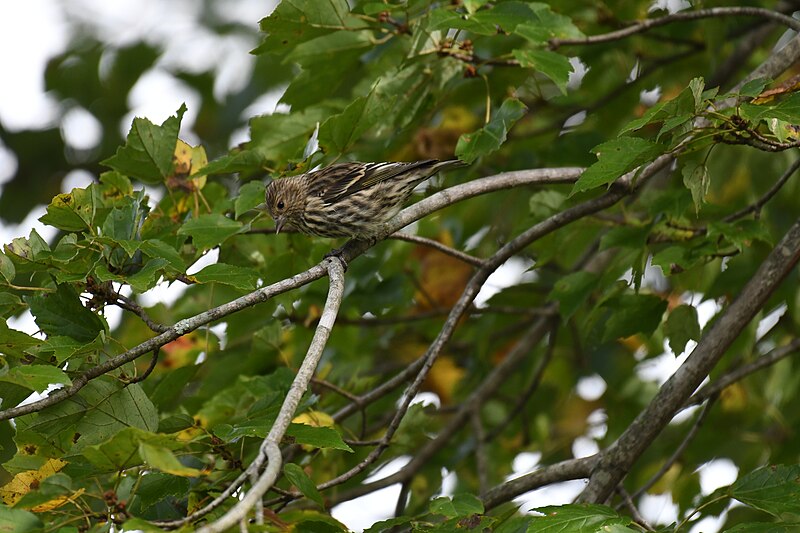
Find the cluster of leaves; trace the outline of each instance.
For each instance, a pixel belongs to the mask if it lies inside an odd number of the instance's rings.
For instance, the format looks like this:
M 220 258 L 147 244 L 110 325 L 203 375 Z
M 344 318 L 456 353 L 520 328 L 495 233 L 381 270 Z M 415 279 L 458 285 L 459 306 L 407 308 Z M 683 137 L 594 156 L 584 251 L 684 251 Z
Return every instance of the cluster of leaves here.
M 635 374 L 636 358 L 661 355 L 665 341 L 676 354 L 702 335 L 697 308 L 700 298 L 725 301 L 739 292 L 800 206 L 790 189 L 756 211 L 735 212 L 763 194 L 787 163 L 786 156 L 752 148 L 792 143 L 792 124 L 800 123 L 797 94 L 757 99 L 770 80 L 754 80 L 732 95 L 704 86 L 707 56 L 726 51 L 723 37 L 740 29 L 728 24 L 670 27 L 662 43 L 637 37 L 610 47 L 587 48 L 580 58 L 592 68 L 580 88 L 566 91 L 572 67 L 566 55 L 549 47 L 551 39 L 576 39 L 608 28 L 600 9 L 583 9 L 580 1 L 559 3 L 558 10 L 539 2 L 363 2 L 297 0 L 283 2 L 260 24 L 267 37 L 257 51 L 269 64 L 296 71 L 282 98 L 292 111 L 252 118 L 250 142 L 208 163 L 204 147 L 192 147 L 177 138 L 184 109 L 160 125 L 136 118 L 124 146 L 105 161 L 97 183 L 54 197 L 40 221 L 61 231 L 56 243 L 47 243 L 35 231 L 6 245 L 0 257 L 0 315 L 7 319 L 29 310 L 44 335 L 30 335 L 0 324 L 0 409 L 7 409 L 56 383 L 68 388 L 90 370 L 154 336 L 146 323 L 173 324 L 314 265 L 331 244 L 297 235 L 267 235 L 268 224 L 250 211 L 264 199 L 260 172 L 299 172 L 344 157 L 365 160 L 460 157 L 474 167 L 451 175 L 462 178 L 509 170 L 570 164 L 590 167 L 575 184 L 475 198 L 419 223 L 419 233 L 485 257 L 523 229 L 599 194 L 622 175 L 665 154 L 680 153 L 679 171 L 644 189 L 627 204 L 552 232 L 524 252 L 537 265 L 536 278 L 496 293 L 481 314 L 466 320 L 425 383 L 448 406 L 464 401 L 502 359 L 539 307 L 558 301 L 560 323 L 551 336 L 554 356 L 535 395 L 535 407 L 513 418 L 515 403 L 533 380 L 547 347 L 538 347 L 479 414 L 482 425 L 503 430 L 485 443 L 490 483 L 501 484 L 520 450 L 538 451 L 551 462 L 570 458 L 572 442 L 587 431 L 587 414 L 602 407 L 610 414 L 600 446 L 612 442 L 652 395 L 655 387 Z M 0 424 L 0 528 L 22 531 L 80 523 L 99 531 L 115 522 L 127 529 L 150 529 L 147 520 L 178 519 L 206 505 L 252 461 L 270 428 L 308 344 L 325 295 L 324 283 L 315 283 L 224 318 L 225 328 L 200 329 L 162 347 L 152 374 L 146 357 L 108 372 L 60 403 Z M 359 477 L 321 494 L 315 487 L 362 462 L 370 448 L 354 444 L 378 436 L 400 393 L 387 395 L 346 420 L 332 418 L 352 394 L 363 394 L 422 354 L 442 324 L 431 317 L 456 302 L 473 268 L 434 250 L 387 241 L 349 266 L 346 297 L 317 376 L 325 384 L 306 394 L 285 442 L 289 457 L 273 497 L 303 497 L 322 510 L 360 482 Z M 734 511 L 741 531 L 764 531 L 791 524 L 797 509 L 796 466 L 756 470 L 764 461 L 793 463 L 799 448 L 788 436 L 800 413 L 782 408 L 797 399 L 799 383 L 787 359 L 769 371 L 729 388 L 700 436 L 655 490 L 672 492 L 683 513 L 700 507 L 699 516 L 711 515 L 732 497 L 748 505 Z M 636 530 L 631 519 L 603 506 L 539 507 L 540 517 L 520 516 L 512 504 L 488 514 L 476 495 L 481 489 L 472 459 L 476 436 L 467 430 L 416 473 L 406 513 L 370 530 L 406 525 L 420 531 L 493 530 Z M 680 60 L 682 78 L 668 68 L 652 74 L 667 96 L 645 111 L 634 98 L 608 98 L 576 130 L 560 135 L 566 117 L 637 84 L 623 83 L 636 56 L 654 63 Z M 786 304 L 785 318 L 763 339 L 750 325 L 731 350 L 726 366 L 750 360 L 794 334 L 800 319 L 795 278 L 774 295 L 770 308 Z M 415 405 L 383 457 L 390 459 L 414 453 L 444 426 L 441 413 Z M 696 467 L 715 456 L 731 457 L 746 475 L 730 487 L 701 500 Z M 627 478 L 632 487 L 641 486 L 670 454 L 686 428 L 671 426 Z M 273 525 L 336 531 L 343 527 L 323 512 L 296 509 L 276 514 Z M 142 309 L 134 300 L 163 281 L 188 287 L 177 301 Z M 609 384 L 602 401 L 585 401 L 572 392 L 579 377 L 595 373 Z M 622 19 L 642 16 L 650 2 L 615 2 L 612 11 Z M 457 496 L 439 498 L 443 467 L 458 474 Z M 113 305 L 128 310 L 112 331 L 102 312 Z M 213 249 L 218 262 L 187 274 L 187 268 Z M 588 250 L 600 250 L 601 264 L 579 269 Z M 670 60 L 680 42 L 694 44 L 694 55 Z M 660 283 L 647 282 L 647 262 L 664 272 Z M 155 204 L 138 182 L 167 191 Z M 238 173 L 243 182 L 235 192 L 225 174 Z M 760 509 L 785 522 L 753 525 L 765 518 Z

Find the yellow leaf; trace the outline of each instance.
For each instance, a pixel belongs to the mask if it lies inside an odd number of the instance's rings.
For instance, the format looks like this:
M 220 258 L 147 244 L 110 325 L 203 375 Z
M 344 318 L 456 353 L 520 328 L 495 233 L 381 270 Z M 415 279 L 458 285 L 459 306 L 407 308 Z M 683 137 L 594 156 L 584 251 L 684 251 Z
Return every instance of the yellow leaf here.
M 291 422 L 298 424 L 303 424 L 316 427 L 332 427 L 336 424 L 331 416 L 321 411 L 309 411 L 298 416 Z
M 59 507 L 69 502 L 73 502 L 85 492 L 85 488 L 81 488 L 70 495 L 56 498 L 31 508 L 30 510 L 34 512 L 46 512 Z
M 0 488 L 0 499 L 5 504 L 10 506 L 13 505 L 26 494 L 33 490 L 37 489 L 42 480 L 54 474 L 62 469 L 68 463 L 60 459 L 51 458 L 41 467 L 37 470 L 33 470 L 17 473 L 12 480 Z

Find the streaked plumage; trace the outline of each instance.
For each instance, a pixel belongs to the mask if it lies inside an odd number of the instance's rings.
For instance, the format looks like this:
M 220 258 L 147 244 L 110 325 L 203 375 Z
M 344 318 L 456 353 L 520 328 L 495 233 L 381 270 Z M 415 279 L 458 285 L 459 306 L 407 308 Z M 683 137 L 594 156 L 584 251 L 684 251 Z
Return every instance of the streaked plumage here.
M 275 221 L 278 233 L 286 224 L 303 233 L 326 237 L 370 238 L 386 222 L 396 215 L 411 194 L 415 186 L 440 170 L 463 165 L 460 161 L 426 160 L 412 163 L 368 163 L 352 162 L 335 164 L 320 170 L 296 176 L 279 179 L 270 183 L 266 192 L 266 208 Z

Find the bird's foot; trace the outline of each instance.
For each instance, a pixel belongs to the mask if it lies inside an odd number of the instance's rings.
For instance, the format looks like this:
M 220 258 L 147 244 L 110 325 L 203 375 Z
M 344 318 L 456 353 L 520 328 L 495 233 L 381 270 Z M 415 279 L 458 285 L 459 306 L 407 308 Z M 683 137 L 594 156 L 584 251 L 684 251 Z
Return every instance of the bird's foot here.
M 334 249 L 326 253 L 323 257 L 324 260 L 329 258 L 336 257 L 342 264 L 344 271 L 346 272 L 348 268 L 348 262 L 344 259 L 343 254 L 347 246 L 346 244 Z

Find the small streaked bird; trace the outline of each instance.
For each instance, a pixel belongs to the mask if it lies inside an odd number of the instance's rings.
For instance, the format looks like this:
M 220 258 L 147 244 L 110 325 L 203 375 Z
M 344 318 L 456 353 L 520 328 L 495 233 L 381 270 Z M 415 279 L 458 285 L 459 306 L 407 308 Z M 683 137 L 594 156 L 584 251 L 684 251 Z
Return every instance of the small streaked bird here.
M 288 225 L 305 234 L 334 238 L 343 237 L 362 239 L 370 239 L 381 229 L 382 225 L 398 213 L 417 185 L 441 170 L 464 165 L 460 160 L 427 160 L 415 162 L 384 162 L 368 163 L 354 162 L 338 163 L 322 169 L 305 174 L 273 180 L 266 189 L 266 209 L 275 221 L 277 233 Z

